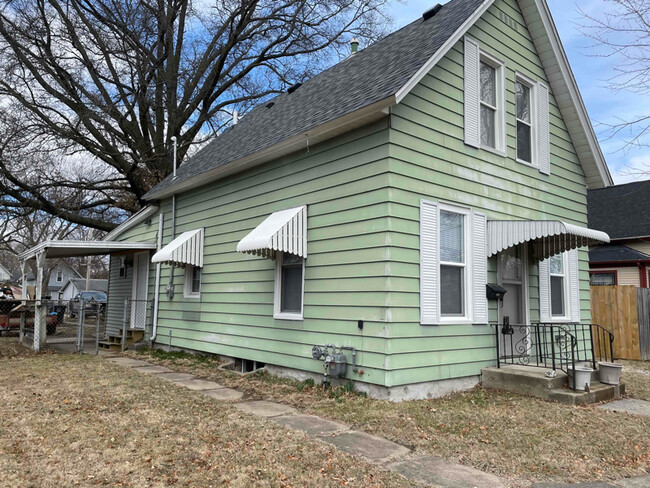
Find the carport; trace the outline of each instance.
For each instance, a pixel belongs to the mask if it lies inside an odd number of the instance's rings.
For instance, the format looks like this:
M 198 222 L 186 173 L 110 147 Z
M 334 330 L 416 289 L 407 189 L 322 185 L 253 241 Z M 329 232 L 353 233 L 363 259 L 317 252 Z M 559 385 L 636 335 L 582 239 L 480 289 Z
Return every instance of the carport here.
M 26 277 L 27 265 L 30 260 L 36 260 L 36 278 L 34 303 L 35 309 L 33 347 L 34 351 L 38 351 L 45 345 L 46 333 L 47 307 L 43 302 L 42 292 L 43 288 L 44 268 L 47 259 L 108 255 L 118 253 L 135 253 L 133 252 L 156 250 L 156 243 L 146 242 L 87 241 L 72 241 L 51 240 L 42 243 L 20 254 L 22 276 L 23 294 L 23 304 L 27 305 L 26 294 Z

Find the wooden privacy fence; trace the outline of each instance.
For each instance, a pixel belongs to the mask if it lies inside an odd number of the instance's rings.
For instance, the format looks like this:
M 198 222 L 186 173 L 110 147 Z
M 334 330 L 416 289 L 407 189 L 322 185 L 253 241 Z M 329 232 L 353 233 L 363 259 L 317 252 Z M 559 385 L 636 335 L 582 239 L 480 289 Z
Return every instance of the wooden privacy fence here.
M 650 360 L 650 289 L 631 286 L 592 286 L 590 290 L 591 294 L 591 306 L 592 322 L 601 325 L 614 333 L 614 356 L 619 359 Z

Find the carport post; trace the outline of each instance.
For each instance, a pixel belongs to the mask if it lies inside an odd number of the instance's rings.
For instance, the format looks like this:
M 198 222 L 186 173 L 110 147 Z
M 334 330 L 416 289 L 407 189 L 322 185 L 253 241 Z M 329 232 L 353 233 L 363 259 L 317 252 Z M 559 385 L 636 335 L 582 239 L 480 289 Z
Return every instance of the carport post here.
M 23 344 L 25 327 L 26 323 L 26 313 L 24 309 L 26 305 L 27 301 L 26 271 L 27 263 L 26 261 L 22 261 L 21 265 L 21 269 L 22 277 L 21 275 L 22 288 L 21 297 L 22 301 L 23 309 L 20 314 L 19 344 Z
M 43 280 L 44 268 L 46 257 L 46 251 L 44 250 L 36 255 L 37 272 L 36 275 L 36 286 L 34 331 L 33 350 L 37 352 L 40 351 L 45 344 L 46 340 L 46 330 L 47 306 L 42 303 Z

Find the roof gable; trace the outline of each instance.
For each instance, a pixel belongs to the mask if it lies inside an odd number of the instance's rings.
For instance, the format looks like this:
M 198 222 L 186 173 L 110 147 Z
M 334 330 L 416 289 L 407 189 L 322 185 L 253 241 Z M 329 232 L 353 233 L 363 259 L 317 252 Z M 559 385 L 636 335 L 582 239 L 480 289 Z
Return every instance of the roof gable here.
M 437 14 L 427 20 L 420 18 L 316 76 L 291 93 L 284 93 L 255 108 L 237 124 L 215 139 L 179 168 L 176 177 L 168 176 L 143 198 L 149 200 L 158 199 L 208 183 L 229 174 L 309 146 L 338 134 L 343 130 L 362 125 L 385 114 L 388 107 L 402 100 L 485 12 L 495 0 L 452 0 L 441 8 Z M 613 184 L 545 0 L 518 0 L 522 12 L 581 162 L 589 188 L 599 188 Z M 351 116 L 364 112 L 365 117 L 356 119 Z

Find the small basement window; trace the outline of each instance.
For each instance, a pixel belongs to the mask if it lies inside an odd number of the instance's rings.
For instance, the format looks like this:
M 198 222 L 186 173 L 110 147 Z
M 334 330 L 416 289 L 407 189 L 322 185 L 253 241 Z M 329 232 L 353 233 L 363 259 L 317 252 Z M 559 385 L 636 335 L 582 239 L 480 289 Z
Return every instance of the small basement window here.
M 196 298 L 200 297 L 201 285 L 201 268 L 197 266 L 186 266 L 184 294 L 185 298 Z
M 302 320 L 303 314 L 304 260 L 302 257 L 293 254 L 285 253 L 278 253 L 276 261 L 275 299 L 274 310 L 274 317 L 279 319 Z

